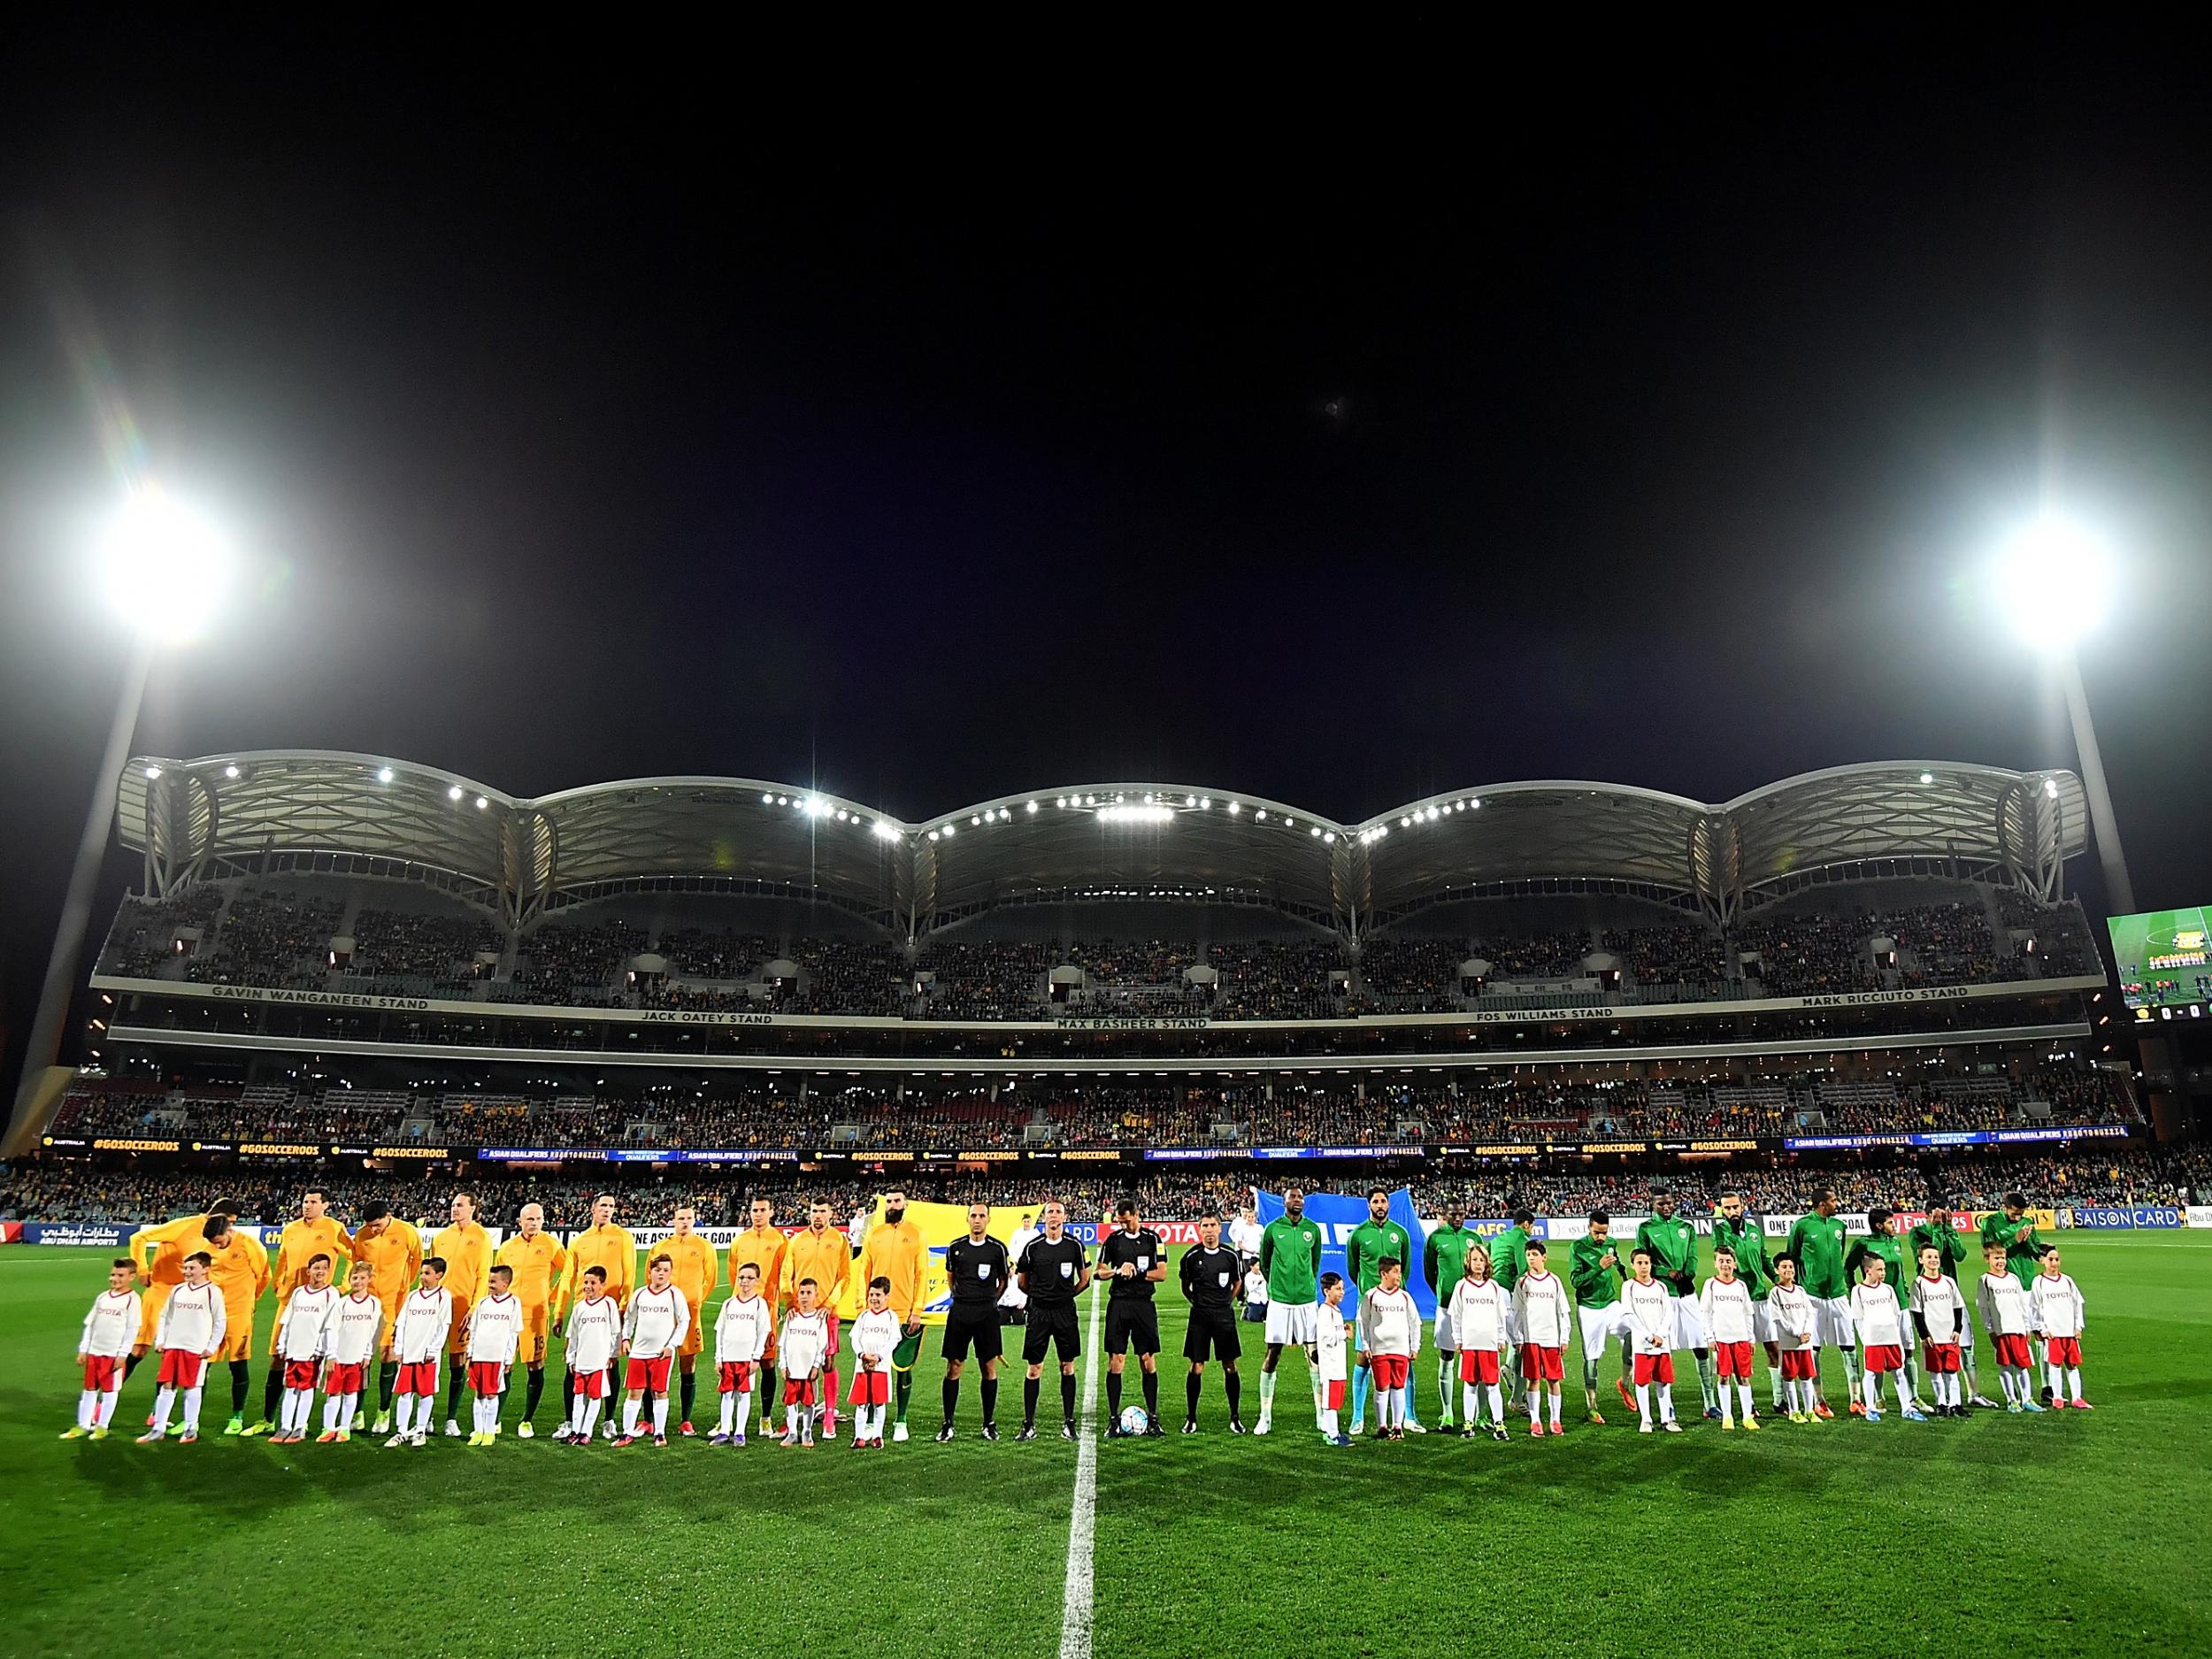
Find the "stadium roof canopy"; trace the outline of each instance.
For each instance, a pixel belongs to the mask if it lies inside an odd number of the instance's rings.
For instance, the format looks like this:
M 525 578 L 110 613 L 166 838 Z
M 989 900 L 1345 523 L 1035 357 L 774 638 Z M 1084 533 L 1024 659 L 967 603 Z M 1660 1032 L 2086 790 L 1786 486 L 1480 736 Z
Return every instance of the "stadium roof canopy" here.
M 1362 822 L 1342 822 L 1288 803 L 1225 789 L 1155 783 L 1084 783 L 1008 795 L 910 822 L 840 795 L 759 780 L 682 776 L 631 780 L 523 799 L 456 774 L 396 760 L 323 751 L 265 751 L 193 758 L 134 757 L 122 777 L 118 823 L 123 844 L 145 855 L 148 890 L 160 894 L 204 877 L 278 869 L 410 876 L 447 887 L 521 922 L 546 910 L 621 890 L 663 884 L 803 893 L 912 932 L 1007 902 L 1129 898 L 1248 903 L 1361 933 L 1441 902 L 1556 884 L 1614 887 L 1724 918 L 1815 880 L 1920 871 L 2008 879 L 2047 895 L 2058 892 L 2063 862 L 2085 848 L 2085 799 L 2074 774 L 1933 762 L 1874 763 L 1803 774 L 1717 804 L 1627 786 L 1568 780 L 1507 783 L 1428 796 Z

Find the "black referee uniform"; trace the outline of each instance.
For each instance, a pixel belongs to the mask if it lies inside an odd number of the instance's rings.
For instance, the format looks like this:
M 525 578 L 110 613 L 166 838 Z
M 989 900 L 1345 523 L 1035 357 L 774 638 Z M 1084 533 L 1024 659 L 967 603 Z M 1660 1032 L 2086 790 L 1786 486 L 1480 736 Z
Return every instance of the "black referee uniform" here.
M 945 1263 L 950 1290 L 950 1305 L 942 1334 L 941 1355 L 948 1361 L 965 1361 L 972 1350 L 979 1360 L 997 1361 L 1003 1354 L 997 1305 L 1010 1281 L 1010 1265 L 1006 1248 L 999 1240 L 987 1236 L 979 1244 L 964 1236 L 946 1248 Z
M 1240 1357 L 1240 1343 L 1237 1329 L 1236 1304 L 1240 1294 L 1241 1263 L 1236 1252 L 1221 1247 L 1210 1250 L 1202 1245 L 1189 1249 L 1180 1261 L 1180 1286 L 1190 1306 L 1183 1354 L 1190 1361 L 1202 1363 L 1211 1358 L 1232 1362 Z
M 1142 1226 L 1133 1234 L 1117 1227 L 1100 1246 L 1097 1271 L 1109 1283 L 1104 1329 L 1104 1350 L 1109 1355 L 1120 1356 L 1132 1348 L 1140 1356 L 1155 1356 L 1159 1352 L 1157 1317 L 1150 1272 L 1163 1263 L 1165 1247 L 1158 1233 Z M 1131 1278 L 1119 1277 L 1118 1270 L 1125 1264 L 1135 1270 Z
M 1056 1243 L 1041 1234 L 1025 1248 L 1018 1268 L 1025 1278 L 1030 1309 L 1024 1338 L 1024 1363 L 1028 1365 L 1041 1363 L 1054 1347 L 1061 1362 L 1071 1363 L 1081 1352 L 1075 1296 L 1088 1257 L 1082 1243 L 1071 1233 L 1064 1232 Z

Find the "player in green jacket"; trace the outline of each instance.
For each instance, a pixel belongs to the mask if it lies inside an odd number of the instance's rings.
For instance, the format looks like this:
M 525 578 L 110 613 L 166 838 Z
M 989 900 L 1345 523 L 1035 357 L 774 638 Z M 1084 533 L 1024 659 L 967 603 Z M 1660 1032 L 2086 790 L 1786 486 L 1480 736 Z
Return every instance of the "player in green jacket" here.
M 1303 1189 L 1293 1186 L 1284 1193 L 1285 1213 L 1268 1224 L 1262 1235 L 1258 1264 L 1267 1281 L 1268 1301 L 1265 1347 L 1261 1379 L 1261 1416 L 1255 1432 L 1270 1432 L 1278 1365 L 1283 1348 L 1294 1342 L 1305 1348 L 1317 1426 L 1320 1424 L 1322 1392 L 1319 1367 L 1312 1352 L 1318 1317 L 1318 1279 L 1324 1241 L 1319 1225 L 1303 1217 Z
M 1440 1430 L 1448 1431 L 1455 1426 L 1454 1406 L 1459 1392 L 1455 1370 L 1457 1344 L 1445 1310 L 1453 1289 L 1463 1275 L 1465 1256 L 1470 1248 L 1480 1244 L 1479 1235 L 1465 1226 L 1464 1205 L 1455 1200 L 1442 1204 L 1440 1224 L 1428 1233 L 1424 1248 L 1423 1275 L 1437 1301 L 1439 1310 L 1436 1325 L 1440 1398 Z
M 1932 1248 L 1939 1252 L 1941 1272 L 1959 1286 L 1959 1264 L 1969 1258 L 1971 1248 L 1953 1222 L 1954 1212 L 1947 1200 L 1939 1199 L 1928 1210 L 1925 1220 L 1911 1228 L 1907 1236 L 1907 1258 L 1916 1263 L 1923 1249 Z M 1998 1403 L 1980 1394 L 1971 1317 L 1962 1321 L 1960 1335 L 1970 1404 L 1982 1409 L 1994 1409 Z M 1974 1304 L 1961 1290 L 1967 1308 Z
M 1587 1420 L 1597 1426 L 1605 1423 L 1597 1405 L 1598 1372 L 1607 1342 L 1618 1330 L 1620 1286 L 1627 1271 L 1609 1235 L 1610 1217 L 1601 1210 L 1589 1215 L 1585 1236 L 1574 1241 L 1571 1251 L 1569 1278 L 1577 1302 L 1580 1329 Z M 1616 1379 L 1624 1401 L 1634 1409 L 1624 1381 Z M 1622 1356 L 1624 1376 L 1628 1364 L 1628 1348 L 1623 1339 Z
M 1406 1268 L 1415 1260 L 1409 1233 L 1389 1216 L 1389 1192 L 1378 1187 L 1369 1194 L 1370 1217 L 1353 1231 L 1347 1242 L 1347 1274 L 1359 1293 L 1363 1309 L 1365 1299 L 1379 1284 L 1383 1260 L 1394 1259 Z M 1355 1356 L 1351 1432 L 1357 1435 L 1364 1427 L 1364 1408 L 1370 1386 L 1370 1374 L 1363 1352 Z M 1416 1392 L 1409 1377 L 1408 1387 L 1408 1414 L 1404 1427 L 1412 1433 L 1426 1432 L 1416 1419 L 1413 1403 Z
M 1754 1303 L 1755 1325 L 1767 1355 L 1773 1410 L 1779 1415 L 1784 1407 L 1779 1343 L 1771 1337 L 1772 1327 L 1767 1304 L 1775 1277 L 1765 1246 L 1763 1219 L 1749 1211 L 1742 1193 L 1723 1193 L 1719 1197 L 1719 1211 L 1713 1224 L 1714 1248 L 1728 1248 L 1736 1256 L 1738 1276 L 1750 1287 Z
M 1632 1248 L 1651 1252 L 1655 1277 L 1671 1289 L 1677 1300 L 1677 1337 L 1694 1351 L 1706 1417 L 1717 1421 L 1720 1416 L 1714 1363 L 1697 1310 L 1696 1296 L 1697 1235 L 1693 1224 L 1676 1216 L 1676 1201 L 1668 1194 L 1655 1199 L 1655 1213 L 1639 1226 Z

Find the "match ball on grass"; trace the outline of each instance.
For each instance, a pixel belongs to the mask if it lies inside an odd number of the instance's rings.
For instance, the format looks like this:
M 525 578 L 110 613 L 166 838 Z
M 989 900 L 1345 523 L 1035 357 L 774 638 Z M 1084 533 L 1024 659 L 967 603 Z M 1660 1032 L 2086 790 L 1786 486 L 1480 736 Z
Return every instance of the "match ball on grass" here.
M 1149 1423 L 1148 1416 L 1143 1408 L 1133 1405 L 1123 1409 L 1118 1420 L 1123 1434 L 1133 1436 L 1141 1435 L 1146 1432 Z

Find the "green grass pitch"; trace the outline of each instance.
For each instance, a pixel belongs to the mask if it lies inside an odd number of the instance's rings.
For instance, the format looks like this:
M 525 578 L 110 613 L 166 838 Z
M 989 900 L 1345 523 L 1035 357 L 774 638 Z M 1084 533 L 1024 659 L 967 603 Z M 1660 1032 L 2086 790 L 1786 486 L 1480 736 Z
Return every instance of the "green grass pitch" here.
M 1705 1652 L 1778 1659 L 1816 1655 L 2200 1655 L 2212 1650 L 2212 1233 L 2062 1237 L 2091 1307 L 2086 1372 L 2094 1415 L 1770 1427 L 1754 1438 L 1697 1420 L 1675 1440 L 1580 1425 L 1578 1379 L 1569 1379 L 1569 1433 L 1544 1443 L 1424 1439 L 1331 1450 L 1310 1432 L 1301 1362 L 1288 1357 L 1273 1438 L 1233 1439 L 1210 1379 L 1199 1437 L 1181 1438 L 1180 1298 L 1162 1287 L 1165 1440 L 1097 1448 L 1092 1647 L 1121 1655 Z M 1060 1440 L 980 1442 L 972 1370 L 958 1442 L 936 1446 L 938 1361 L 920 1366 L 910 1444 L 879 1453 L 709 1450 L 703 1442 L 586 1452 L 508 1437 L 485 1451 L 442 1440 L 419 1451 L 204 1439 L 196 1447 L 132 1445 L 153 1389 L 144 1370 L 131 1382 L 108 1442 L 59 1442 L 74 1407 L 73 1339 L 107 1252 L 20 1248 L 0 1253 L 0 1487 L 8 1494 L 0 1624 L 11 1655 L 213 1652 L 501 1655 L 757 1653 L 1052 1655 L 1059 1647 L 1077 1449 Z M 1434 1418 L 1433 1366 L 1421 1366 L 1419 1415 Z M 1018 1420 L 1018 1371 L 1002 1390 L 1002 1423 Z M 220 1429 L 221 1378 L 206 1416 Z M 539 1426 L 557 1420 L 557 1379 Z

